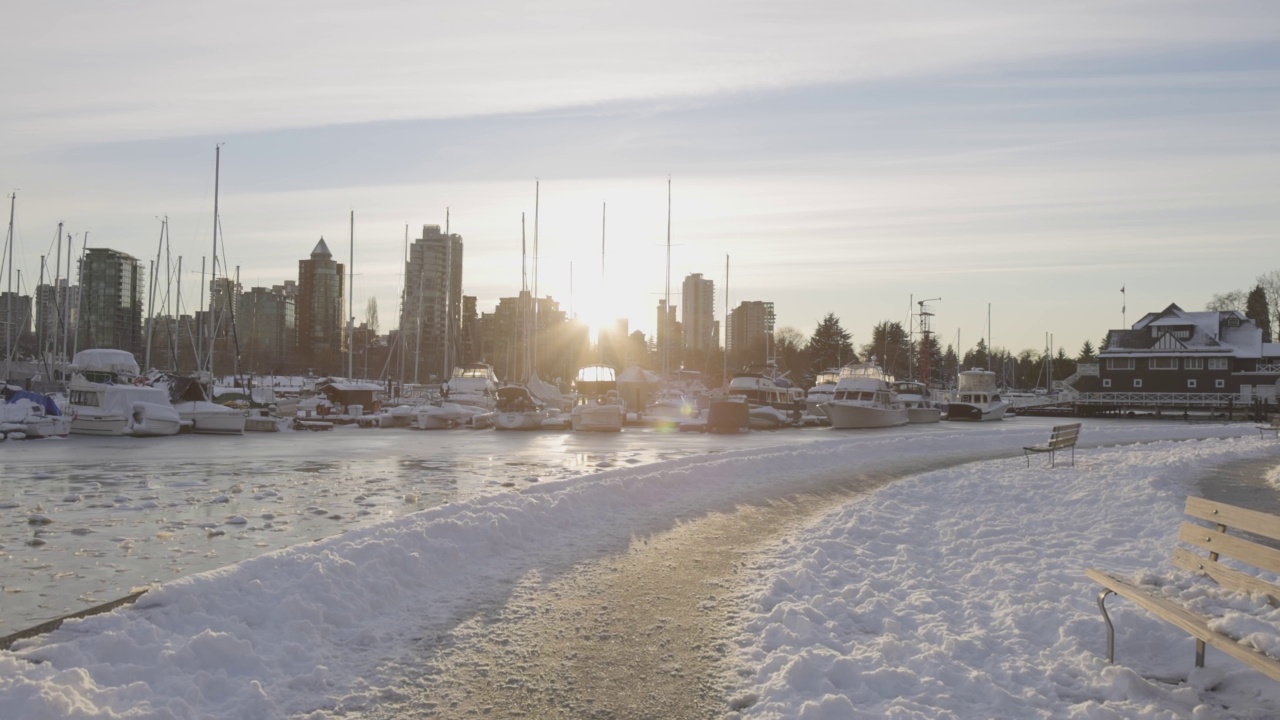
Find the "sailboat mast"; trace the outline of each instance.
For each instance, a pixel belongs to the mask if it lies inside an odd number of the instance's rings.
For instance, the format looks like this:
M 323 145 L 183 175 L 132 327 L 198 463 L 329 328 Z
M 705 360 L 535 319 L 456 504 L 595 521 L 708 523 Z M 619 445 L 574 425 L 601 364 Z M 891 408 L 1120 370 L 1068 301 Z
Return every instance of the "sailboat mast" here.
M 149 316 L 147 332 L 147 347 L 146 345 L 144 368 L 151 369 L 151 356 L 156 314 L 155 309 L 156 288 L 158 271 L 162 258 L 167 220 L 167 214 L 161 221 L 160 235 L 158 242 L 157 257 L 152 266 L 150 282 L 148 310 Z
M 210 275 L 210 296 L 208 328 L 209 345 L 207 359 L 207 371 L 212 379 L 214 367 L 213 363 L 216 331 L 215 316 L 216 312 L 214 307 L 216 300 L 212 285 L 216 283 L 217 273 L 217 248 L 219 217 L 220 161 L 220 153 L 221 143 L 215 145 L 215 174 L 212 255 L 212 265 Z M 202 294 L 204 272 L 202 259 Z
M 60 296 L 61 274 L 61 244 L 63 228 L 63 223 L 59 221 L 55 244 L 57 248 L 54 273 L 53 294 L 54 309 L 58 317 L 58 322 L 53 324 L 54 335 L 51 341 L 52 345 L 52 356 L 51 361 L 55 363 L 58 355 L 58 342 L 61 326 L 62 311 L 65 300 Z M 55 377 L 51 371 L 48 376 Z
M 727 385 L 729 379 L 728 368 L 728 354 L 729 316 L 729 283 L 730 255 L 726 254 L 725 274 L 724 305 L 724 343 L 722 380 Z
M 350 210 L 350 219 L 349 281 L 347 290 L 349 303 L 349 315 L 347 339 L 348 349 L 347 377 L 351 379 L 354 375 L 353 369 L 354 309 L 354 295 L 353 291 L 354 285 L 354 210 Z
M 669 175 L 668 180 L 666 258 L 664 307 L 662 323 L 663 347 L 662 354 L 663 380 L 669 379 L 669 347 L 671 342 L 670 315 L 670 271 L 671 249 L 671 179 Z
M 536 365 L 538 358 L 537 340 L 538 336 L 538 272 L 539 250 L 539 218 L 540 196 L 540 180 L 535 179 L 535 220 L 533 258 L 532 264 L 533 272 L 533 304 L 531 310 L 531 316 L 533 333 L 530 343 L 532 352 L 529 368 L 531 378 L 536 372 Z
M 6 345 L 5 360 L 5 382 L 9 381 L 11 372 L 11 361 L 14 324 L 13 311 L 13 234 L 16 200 L 16 191 L 10 194 L 11 204 L 8 226 L 5 256 L 7 260 L 8 276 L 8 293 L 6 297 L 5 332 Z

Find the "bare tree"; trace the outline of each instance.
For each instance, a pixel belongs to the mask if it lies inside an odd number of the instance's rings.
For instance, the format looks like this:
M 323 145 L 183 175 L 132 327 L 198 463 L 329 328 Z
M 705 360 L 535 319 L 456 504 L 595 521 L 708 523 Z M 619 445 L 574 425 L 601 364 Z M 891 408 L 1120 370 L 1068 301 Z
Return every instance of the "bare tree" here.
M 1241 290 L 1235 290 L 1219 294 L 1214 294 L 1206 306 L 1206 311 L 1221 311 L 1240 310 L 1245 307 L 1248 293 Z
M 371 296 L 367 301 L 366 312 L 366 324 L 370 331 L 374 336 L 378 336 L 379 327 L 377 301 L 375 297 Z

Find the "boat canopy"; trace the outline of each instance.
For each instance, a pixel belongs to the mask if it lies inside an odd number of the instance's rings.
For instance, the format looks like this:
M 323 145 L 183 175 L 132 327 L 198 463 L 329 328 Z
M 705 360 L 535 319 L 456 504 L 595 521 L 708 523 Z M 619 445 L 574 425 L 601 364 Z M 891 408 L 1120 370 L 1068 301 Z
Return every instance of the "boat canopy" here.
M 615 383 L 617 379 L 616 371 L 612 367 L 605 365 L 589 365 L 580 369 L 576 378 L 576 383 Z
M 119 374 L 138 375 L 140 370 L 133 353 L 124 350 L 112 349 L 90 349 L 77 352 L 72 359 L 71 368 L 78 371 L 105 372 Z

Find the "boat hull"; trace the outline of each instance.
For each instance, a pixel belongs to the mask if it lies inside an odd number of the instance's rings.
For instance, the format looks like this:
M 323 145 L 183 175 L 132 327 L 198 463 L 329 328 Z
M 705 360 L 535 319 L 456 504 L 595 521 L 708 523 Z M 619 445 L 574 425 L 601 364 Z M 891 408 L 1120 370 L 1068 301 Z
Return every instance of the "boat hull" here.
M 571 414 L 571 423 L 573 431 L 604 432 L 618 432 L 622 430 L 624 413 L 622 406 L 614 404 L 586 404 L 575 406 Z
M 970 403 L 952 402 L 948 405 L 947 416 L 948 421 L 988 421 L 1003 420 L 1008 407 L 1007 403 L 994 403 L 983 405 L 977 405 Z
M 833 429 L 865 429 L 895 427 L 905 425 L 910 421 L 906 408 L 879 407 L 862 404 L 855 404 L 834 400 L 822 405 Z
M 907 409 L 908 418 L 909 424 L 923 424 L 939 422 L 942 414 L 941 409 L 936 407 L 912 407 Z
M 543 412 L 495 412 L 493 416 L 493 427 L 497 430 L 539 430 L 543 427 L 542 422 L 546 416 Z

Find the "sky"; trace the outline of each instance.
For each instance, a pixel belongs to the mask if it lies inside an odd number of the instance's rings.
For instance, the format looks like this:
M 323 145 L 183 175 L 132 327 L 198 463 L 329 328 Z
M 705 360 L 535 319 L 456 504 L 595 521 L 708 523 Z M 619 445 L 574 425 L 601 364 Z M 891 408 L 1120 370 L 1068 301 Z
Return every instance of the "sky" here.
M 577 646 L 553 630 L 562 608 L 593 644 L 630 642 L 631 634 L 594 636 L 590 606 L 610 603 L 609 581 L 592 582 L 591 567 L 613 575 L 629 556 L 658 555 L 657 573 L 675 567 L 667 537 L 687 527 L 723 533 L 712 517 L 755 509 L 782 493 L 830 490 L 857 467 L 861 478 L 904 476 L 841 501 L 744 554 L 727 579 L 706 575 L 697 592 L 708 622 L 727 622 L 727 651 L 715 669 L 723 674 L 727 718 L 829 720 L 856 718 L 1077 718 L 1084 720 L 1199 718 L 1274 718 L 1280 710 L 1280 685 L 1213 648 L 1196 671 L 1191 637 L 1120 598 L 1107 602 L 1116 628 L 1116 665 L 1106 663 L 1104 627 L 1086 568 L 1101 568 L 1146 585 L 1215 619 L 1213 628 L 1275 655 L 1280 613 L 1261 596 L 1222 592 L 1169 564 L 1187 494 L 1275 512 L 1277 445 L 1258 438 L 1252 424 L 1085 420 L 1074 465 L 1023 462 L 1018 447 L 1045 439 L 1053 419 L 1022 418 L 1002 423 L 920 425 L 880 431 L 825 434 L 823 440 L 744 448 L 557 478 L 498 494 L 472 497 L 165 582 L 126 608 L 76 621 L 0 653 L 0 716 L 9 718 L 346 718 L 422 715 L 485 704 L 483 691 L 460 682 L 478 656 L 483 674 L 511 709 L 518 700 L 613 702 L 635 715 L 650 710 L 645 692 L 581 699 L 572 679 L 587 676 Z M 250 538 L 269 532 L 280 510 L 266 494 L 259 512 L 211 513 L 209 519 Z M 15 492 L 0 501 L 5 518 L 45 512 L 52 528 L 76 522 L 56 508 L 35 509 L 39 497 Z M 104 562 L 118 562 L 154 530 L 121 527 L 120 547 L 103 552 Z M 666 660 L 701 635 L 662 640 L 662 672 L 680 676 L 690 671 Z M 553 628 L 544 634 L 516 632 L 528 615 Z M 38 439 L 22 446 L 31 454 L 66 441 Z M 202 534 L 179 541 L 207 553 Z M 256 489 L 270 475 L 236 477 Z M 15 559 L 34 551 L 14 546 Z
M 1068 353 L 1171 303 L 1197 311 L 1216 293 L 1251 287 L 1258 274 L 1279 268 L 1280 16 L 1268 2 L 909 2 L 708 2 L 594 3 L 557 0 L 541 4 L 488 3 L 459 7 L 407 2 L 230 2 L 196 8 L 157 2 L 18 5 L 6 11 L 5 100 L 0 109 L 0 188 L 16 195 L 14 264 L 29 294 L 61 220 L 75 242 L 156 258 L 162 215 L 169 218 L 171 256 L 182 256 L 184 311 L 199 305 L 200 260 L 211 255 L 215 145 L 222 145 L 219 199 L 225 262 L 248 288 L 290 280 L 322 235 L 339 261 L 354 264 L 353 313 L 363 323 L 374 297 L 382 333 L 395 327 L 406 230 L 416 238 L 424 224 L 446 225 L 464 238 L 464 291 L 485 311 L 520 289 L 522 219 L 530 257 L 537 237 L 537 290 L 591 323 L 626 316 L 632 328 L 654 333 L 658 299 L 678 305 L 681 280 L 692 272 L 715 280 L 717 317 L 724 318 L 726 269 L 729 302 L 774 301 L 779 325 L 809 335 L 832 312 L 860 346 L 881 321 L 910 322 L 914 300 L 932 299 L 934 333 L 963 352 L 982 336 L 1011 351 L 1064 347 Z

